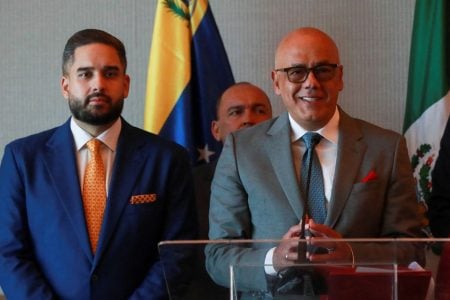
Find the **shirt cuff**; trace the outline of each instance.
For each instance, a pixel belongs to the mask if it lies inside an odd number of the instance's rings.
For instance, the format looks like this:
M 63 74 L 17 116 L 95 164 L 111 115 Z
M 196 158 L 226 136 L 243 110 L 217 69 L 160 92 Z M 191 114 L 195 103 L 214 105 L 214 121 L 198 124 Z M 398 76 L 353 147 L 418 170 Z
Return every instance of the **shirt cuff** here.
M 277 275 L 277 271 L 274 269 L 273 264 L 273 255 L 275 248 L 276 247 L 272 248 L 266 253 L 264 265 L 265 272 L 267 275 L 271 275 L 273 276 Z

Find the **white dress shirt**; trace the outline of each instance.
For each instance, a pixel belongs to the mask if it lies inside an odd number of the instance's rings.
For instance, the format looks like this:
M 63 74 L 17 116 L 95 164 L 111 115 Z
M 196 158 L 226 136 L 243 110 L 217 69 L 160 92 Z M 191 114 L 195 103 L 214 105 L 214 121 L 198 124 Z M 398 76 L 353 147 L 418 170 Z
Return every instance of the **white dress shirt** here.
M 120 117 L 111 127 L 95 138 L 102 142 L 101 148 L 101 152 L 106 174 L 106 192 L 108 196 L 109 186 L 116 153 L 117 144 L 122 125 Z M 90 155 L 86 145 L 87 142 L 93 138 L 90 134 L 77 125 L 72 116 L 70 123 L 71 130 L 75 143 L 76 156 L 81 192 L 83 189 L 83 181 L 85 169 Z
M 328 123 L 322 128 L 314 132 L 321 134 L 322 138 L 319 144 L 314 147 L 321 165 L 323 175 L 324 189 L 326 199 L 329 201 L 331 197 L 331 190 L 334 177 L 337 153 L 338 137 L 339 112 L 337 108 L 335 113 Z M 301 139 L 304 134 L 309 131 L 303 129 L 289 114 L 289 118 L 291 129 L 291 146 L 296 173 L 298 182 L 300 182 L 300 173 L 302 158 L 306 150 L 305 144 Z

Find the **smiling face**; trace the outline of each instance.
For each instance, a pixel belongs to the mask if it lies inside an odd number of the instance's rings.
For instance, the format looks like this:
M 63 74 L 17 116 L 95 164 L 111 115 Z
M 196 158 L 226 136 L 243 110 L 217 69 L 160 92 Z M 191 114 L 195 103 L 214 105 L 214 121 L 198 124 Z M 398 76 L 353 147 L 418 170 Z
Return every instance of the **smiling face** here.
M 294 120 L 306 130 L 317 130 L 325 126 L 331 118 L 336 110 L 339 92 L 343 89 L 343 70 L 341 65 L 339 65 L 336 70 L 334 77 L 325 81 L 319 81 L 311 71 L 305 81 L 301 83 L 293 83 L 289 81 L 285 72 L 272 70 L 272 77 L 274 90 L 276 94 L 281 96 L 283 102 L 286 108 Z M 313 28 L 301 28 L 290 33 L 281 41 L 278 47 L 275 58 L 275 69 L 280 69 L 295 66 L 300 66 L 310 68 L 324 64 L 338 64 L 340 63 L 338 50 L 334 42 L 325 33 Z
M 124 100 L 128 95 L 130 81 L 129 76 L 125 74 L 124 67 L 120 60 L 118 53 L 113 47 L 99 43 L 94 43 L 76 48 L 72 63 L 67 66 L 67 72 L 63 76 L 61 82 L 62 95 L 68 100 L 70 109 L 75 120 L 82 128 L 94 135 L 105 130 L 120 116 L 122 109 Z

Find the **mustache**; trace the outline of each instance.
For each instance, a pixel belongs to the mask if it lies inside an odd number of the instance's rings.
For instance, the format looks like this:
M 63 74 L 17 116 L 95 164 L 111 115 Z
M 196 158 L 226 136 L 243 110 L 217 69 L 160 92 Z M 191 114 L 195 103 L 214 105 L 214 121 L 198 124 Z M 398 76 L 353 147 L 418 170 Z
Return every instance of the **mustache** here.
M 86 102 L 88 103 L 92 98 L 99 97 L 107 99 L 107 101 L 111 102 L 111 98 L 107 95 L 103 93 L 99 92 L 98 92 L 91 94 L 86 97 Z

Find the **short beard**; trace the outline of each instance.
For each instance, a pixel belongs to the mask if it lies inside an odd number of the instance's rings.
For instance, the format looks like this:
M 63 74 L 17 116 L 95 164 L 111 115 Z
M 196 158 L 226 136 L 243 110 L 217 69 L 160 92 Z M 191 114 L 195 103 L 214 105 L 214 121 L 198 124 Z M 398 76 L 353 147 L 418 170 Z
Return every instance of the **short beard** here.
M 124 99 L 119 100 L 115 103 L 111 105 L 111 109 L 106 113 L 102 114 L 98 114 L 87 109 L 86 108 L 89 102 L 89 98 L 99 95 L 90 95 L 83 101 L 69 96 L 69 102 L 68 100 L 70 110 L 74 118 L 82 122 L 92 125 L 105 125 L 109 124 L 113 122 L 119 118 L 121 114 L 123 109 Z M 112 103 L 111 99 L 105 95 L 101 96 L 108 98 L 109 102 Z

